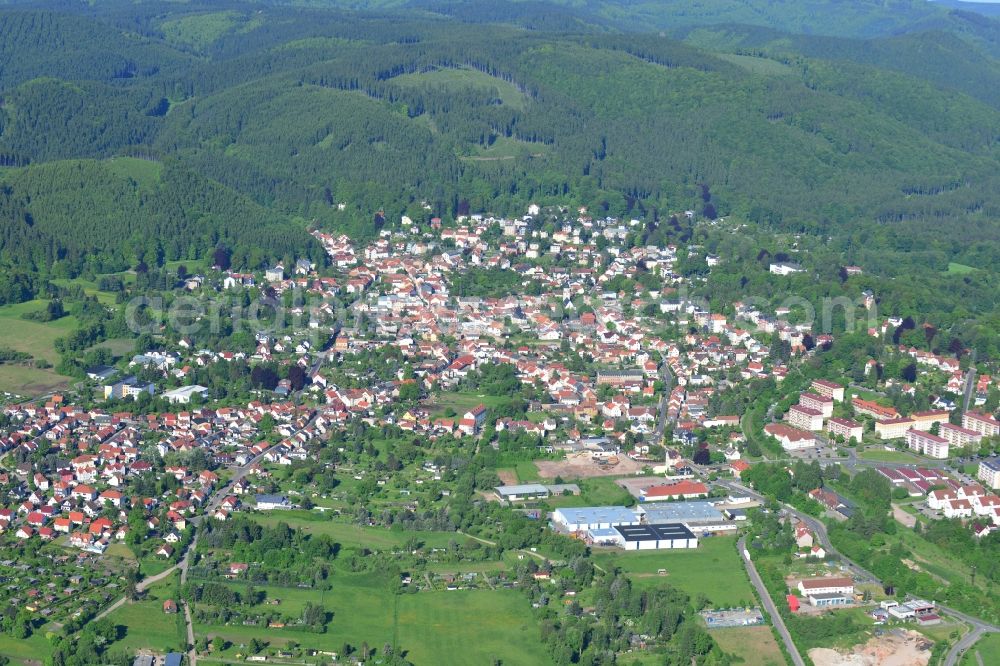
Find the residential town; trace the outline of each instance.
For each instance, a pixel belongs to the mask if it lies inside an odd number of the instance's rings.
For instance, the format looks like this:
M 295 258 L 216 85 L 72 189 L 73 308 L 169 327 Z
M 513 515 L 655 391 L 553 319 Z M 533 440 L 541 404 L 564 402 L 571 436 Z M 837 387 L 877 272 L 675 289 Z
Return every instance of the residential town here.
M 406 224 L 360 247 L 345 236 L 313 231 L 329 255 L 331 269 L 322 274 L 306 259 L 253 274 L 217 270 L 187 279 L 179 290 L 198 299 L 255 294 L 280 311 L 239 348 L 209 348 L 205 331 L 177 332 L 164 325 L 136 353 L 89 370 L 81 390 L 3 405 L 0 537 L 4 543 L 50 543 L 48 580 L 5 587 L 7 602 L 32 614 L 24 621 L 41 626 L 51 618 L 96 617 L 141 574 L 197 571 L 204 580 L 252 580 L 262 562 L 226 562 L 196 543 L 246 515 L 269 528 L 285 516 L 304 531 L 314 518 L 385 529 L 396 520 L 428 520 L 462 489 L 457 453 L 492 448 L 495 464 L 470 499 L 497 504 L 595 552 L 702 550 L 724 544 L 738 558 L 748 534 L 761 553 L 784 552 L 807 567 L 774 595 L 792 611 L 866 607 L 875 623 L 912 620 L 929 627 L 942 620 L 933 602 L 888 601 L 892 591 L 873 586 L 865 593 L 833 566 L 840 558 L 795 509 L 843 522 L 860 512 L 849 482 L 872 472 L 885 481 L 896 520 L 907 528 L 953 519 L 978 540 L 1000 528 L 1000 433 L 995 372 L 893 342 L 891 331 L 905 323 L 893 316 L 856 336 L 883 348 L 878 357 L 858 357 L 858 371 L 831 372 L 821 361 L 841 344 L 837 336 L 788 319 L 790 309 L 733 303 L 715 313 L 697 295 L 697 279 L 679 270 L 701 247 L 636 245 L 633 231 L 641 223 L 531 206 L 523 218 L 461 217 L 455 226 Z M 223 622 L 196 601 L 164 600 L 164 613 L 186 616 L 187 630 Z M 758 482 L 765 470 L 805 484 L 804 470 L 816 470 L 815 484 L 794 496 L 772 494 Z M 761 512 L 770 510 L 776 532 L 793 535 L 779 547 L 762 545 Z M 250 378 L 242 394 L 220 389 L 228 375 Z M 887 360 L 904 365 L 910 381 L 883 373 Z M 209 648 L 178 644 L 191 663 Z M 802 269 L 796 263 L 770 266 L 778 277 Z M 517 583 L 505 573 L 489 581 L 491 586 Z M 294 622 L 271 613 L 269 627 Z M 245 643 L 226 648 L 250 657 Z M 709 270 L 726 258 L 708 255 Z M 95 577 L 95 562 L 109 573 Z

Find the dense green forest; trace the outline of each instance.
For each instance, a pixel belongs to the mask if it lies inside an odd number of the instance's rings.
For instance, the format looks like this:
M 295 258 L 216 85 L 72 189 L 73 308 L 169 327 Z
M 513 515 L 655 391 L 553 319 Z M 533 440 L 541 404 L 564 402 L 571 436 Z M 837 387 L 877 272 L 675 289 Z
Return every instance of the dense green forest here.
M 864 259 L 863 247 L 880 270 L 938 288 L 925 274 L 954 262 L 982 269 L 1000 260 L 1000 59 L 1000 22 L 979 14 L 924 2 L 621 2 L 405 2 L 179 3 L 106 1 L 83 4 L 62 1 L 15 4 L 0 11 L 0 264 L 13 271 L 61 276 L 208 257 L 220 245 L 231 251 L 235 267 L 255 268 L 288 254 L 323 257 L 305 230 L 314 225 L 363 237 L 374 235 L 373 212 L 382 209 L 391 225 L 404 213 L 419 223 L 436 214 L 448 219 L 464 211 L 521 214 L 529 202 L 585 205 L 592 214 L 643 217 L 651 224 L 682 209 L 703 212 L 702 187 L 712 188 L 712 210 L 779 232 L 816 234 Z M 933 249 L 933 269 L 921 254 Z M 994 298 L 977 309 L 992 312 Z

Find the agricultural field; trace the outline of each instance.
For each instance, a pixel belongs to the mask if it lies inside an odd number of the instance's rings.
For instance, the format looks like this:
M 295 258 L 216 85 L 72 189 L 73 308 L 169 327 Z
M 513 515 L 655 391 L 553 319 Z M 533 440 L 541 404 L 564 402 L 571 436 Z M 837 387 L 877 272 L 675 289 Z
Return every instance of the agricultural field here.
M 691 550 L 667 550 L 636 552 L 611 551 L 595 554 L 595 560 L 606 568 L 619 567 L 628 575 L 637 587 L 667 584 L 682 590 L 693 598 L 699 593 L 706 593 L 713 607 L 729 607 L 753 603 L 754 595 L 736 549 L 734 537 L 718 536 L 700 539 L 698 548 Z M 660 569 L 666 569 L 666 575 L 657 574 Z
M 35 359 L 42 360 L 54 365 L 59 359 L 54 346 L 55 340 L 68 334 L 77 324 L 75 317 L 66 316 L 54 321 L 46 322 L 29 321 L 21 318 L 23 314 L 43 310 L 48 302 L 42 298 L 22 303 L 0 307 L 0 330 L 4 331 L 0 346 L 29 354 Z M 25 395 L 37 395 L 66 386 L 68 379 L 49 369 L 37 368 L 15 363 L 0 364 L 0 390 Z
M 725 652 L 741 658 L 748 664 L 753 664 L 759 666 L 783 666 L 786 662 L 779 646 L 772 633 L 771 627 L 767 626 L 724 628 L 711 631 L 711 635 Z
M 399 596 L 399 607 L 396 621 L 399 647 L 405 651 L 408 659 L 417 664 L 489 664 L 494 658 L 505 664 L 546 664 L 550 662 L 540 640 L 538 625 L 532 617 L 528 601 L 521 593 L 511 590 L 491 591 L 459 591 Z
M 516 591 L 444 591 L 394 595 L 384 585 L 367 574 L 349 574 L 338 572 L 331 579 L 333 587 L 329 591 L 281 588 L 273 586 L 254 586 L 266 594 L 267 599 L 281 601 L 276 607 L 282 615 L 295 616 L 310 602 L 321 605 L 332 617 L 323 634 L 288 628 L 270 628 L 266 633 L 269 648 L 280 648 L 294 641 L 305 648 L 339 652 L 346 642 L 356 647 L 364 643 L 379 648 L 386 643 L 395 644 L 415 663 L 455 664 L 484 663 L 495 657 L 506 663 L 548 663 L 527 600 Z M 196 636 L 211 639 L 219 636 L 231 644 L 219 657 L 233 658 L 251 638 L 261 636 L 261 627 L 237 625 L 208 625 L 195 623 Z M 238 590 L 246 585 L 233 583 L 232 587 Z

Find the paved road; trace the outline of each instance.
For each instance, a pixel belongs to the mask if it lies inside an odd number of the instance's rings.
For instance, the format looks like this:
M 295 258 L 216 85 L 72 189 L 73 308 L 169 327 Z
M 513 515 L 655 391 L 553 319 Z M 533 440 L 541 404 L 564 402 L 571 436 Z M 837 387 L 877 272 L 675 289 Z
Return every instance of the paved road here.
M 951 609 L 946 609 L 953 616 L 971 625 L 973 629 L 960 639 L 951 649 L 947 655 L 944 664 L 947 666 L 956 666 L 961 658 L 967 650 L 977 643 L 984 635 L 991 633 L 1000 632 L 1000 628 L 985 622 L 979 619 L 959 612 Z
M 971 362 L 966 376 L 964 393 L 963 394 L 963 414 L 968 411 L 975 386 L 975 382 L 976 370 L 975 366 L 976 358 L 976 351 L 973 349 L 971 356 Z
M 659 416 L 657 426 L 655 432 L 657 444 L 662 444 L 667 421 L 668 402 L 670 394 L 672 390 L 674 378 L 668 362 L 664 361 L 662 368 L 661 377 L 664 384 L 664 390 L 659 403 Z
M 192 620 L 189 605 L 185 602 L 183 602 L 183 606 L 186 626 L 187 642 L 189 646 L 188 655 L 188 666 L 197 666 L 197 651 L 195 647 L 195 640 Z
M 766 611 L 770 615 L 772 622 L 782 639 L 788 651 L 795 666 L 805 666 L 805 663 L 793 641 L 789 632 L 769 593 L 749 556 L 749 552 L 746 548 L 746 535 L 740 538 L 737 546 L 739 550 L 747 572 L 760 597 Z

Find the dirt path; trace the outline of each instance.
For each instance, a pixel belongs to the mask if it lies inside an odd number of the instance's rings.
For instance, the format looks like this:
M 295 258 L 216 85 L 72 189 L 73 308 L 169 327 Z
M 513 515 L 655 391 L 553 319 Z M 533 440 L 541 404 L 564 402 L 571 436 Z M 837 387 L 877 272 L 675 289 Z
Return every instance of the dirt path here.
M 501 481 L 505 485 L 517 485 L 519 482 L 518 478 L 515 472 L 511 470 L 498 470 L 497 473 Z
M 917 521 L 916 517 L 902 509 L 900 506 L 894 503 L 892 504 L 893 516 L 896 520 L 906 527 L 912 529 L 915 525 Z

